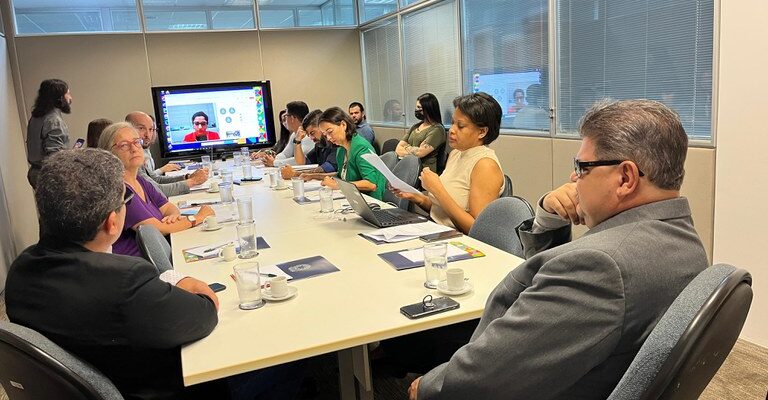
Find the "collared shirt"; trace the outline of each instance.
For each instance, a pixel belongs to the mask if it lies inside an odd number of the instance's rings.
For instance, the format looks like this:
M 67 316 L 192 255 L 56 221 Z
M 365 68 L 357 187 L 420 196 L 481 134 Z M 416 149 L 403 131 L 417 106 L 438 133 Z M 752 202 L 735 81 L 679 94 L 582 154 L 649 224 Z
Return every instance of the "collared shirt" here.
M 337 161 L 336 157 L 337 147 L 330 143 L 326 142 L 324 140 L 316 143 L 314 148 L 305 156 L 309 164 L 318 164 L 320 168 L 322 168 L 324 172 L 328 173 L 337 171 Z
M 30 118 L 27 129 L 27 158 L 29 163 L 34 166 L 39 167 L 43 160 L 50 155 L 69 146 L 69 132 L 67 124 L 63 120 L 61 109 L 55 108 L 51 111 L 42 117 L 34 117 Z
M 293 141 L 297 133 L 293 132 L 288 139 L 288 143 L 282 152 L 278 153 L 275 157 L 274 166 L 279 167 L 285 165 L 296 165 L 294 154 L 294 145 Z M 314 142 L 309 135 L 305 135 L 301 142 L 302 151 L 306 156 L 315 146 Z
M 375 137 L 374 132 L 367 122 L 363 121 L 358 125 L 356 130 L 357 134 L 366 139 L 369 143 L 373 144 Z

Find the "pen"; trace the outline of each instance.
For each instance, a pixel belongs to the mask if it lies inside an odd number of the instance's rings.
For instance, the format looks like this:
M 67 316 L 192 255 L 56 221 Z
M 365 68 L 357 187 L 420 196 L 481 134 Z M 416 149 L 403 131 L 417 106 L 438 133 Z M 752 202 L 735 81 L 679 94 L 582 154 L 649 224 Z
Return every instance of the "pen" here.
M 209 205 L 218 204 L 221 202 L 219 201 L 202 201 L 204 202 L 200 202 L 190 203 L 190 206 L 193 207 L 205 205 Z
M 260 273 L 261 276 L 263 276 L 271 278 L 277 277 L 277 275 L 276 274 L 268 273 Z
M 206 253 L 211 252 L 215 250 L 223 247 L 233 243 L 234 242 L 230 242 L 217 246 L 207 249 L 206 249 L 202 252 Z

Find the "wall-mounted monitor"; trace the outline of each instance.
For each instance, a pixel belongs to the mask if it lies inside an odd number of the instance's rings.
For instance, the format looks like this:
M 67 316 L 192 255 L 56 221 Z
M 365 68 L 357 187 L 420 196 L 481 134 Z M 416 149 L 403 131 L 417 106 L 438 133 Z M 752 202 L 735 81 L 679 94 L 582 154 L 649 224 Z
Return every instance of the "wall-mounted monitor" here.
M 262 148 L 275 146 L 275 128 L 273 117 L 270 84 L 269 80 L 248 82 L 222 83 L 152 87 L 152 93 L 162 157 L 167 158 L 233 151 L 241 147 Z
M 518 111 L 524 106 L 529 105 L 534 101 L 541 102 L 543 99 L 538 98 L 534 100 L 527 93 L 528 88 L 532 85 L 541 85 L 542 81 L 541 71 L 535 69 L 534 71 L 484 74 L 476 73 L 472 75 L 472 84 L 473 92 L 486 92 L 497 100 L 501 106 L 504 119 L 514 118 Z

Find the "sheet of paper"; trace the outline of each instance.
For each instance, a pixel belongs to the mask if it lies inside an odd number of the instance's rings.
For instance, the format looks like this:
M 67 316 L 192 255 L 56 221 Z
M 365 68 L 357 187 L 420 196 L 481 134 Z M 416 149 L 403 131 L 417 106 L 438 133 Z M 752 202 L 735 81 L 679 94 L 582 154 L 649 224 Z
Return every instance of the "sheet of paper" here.
M 308 164 L 304 165 L 293 165 L 292 168 L 296 171 L 304 171 L 311 170 L 318 167 L 318 164 Z
M 207 181 L 199 185 L 193 186 L 190 187 L 190 191 L 195 191 L 206 190 L 210 189 L 211 185 L 210 181 Z
M 400 256 L 401 255 L 406 258 L 412 262 L 420 262 L 424 261 L 423 247 L 417 249 L 413 249 L 400 252 Z M 467 253 L 465 251 L 453 245 L 449 244 L 447 247 L 447 258 Z
M 194 255 L 205 258 L 211 255 L 218 254 L 220 248 L 228 244 L 234 242 L 224 242 L 208 244 L 200 246 L 194 248 L 186 249 L 185 251 Z
M 418 190 L 404 182 L 390 171 L 383 162 L 377 155 L 368 153 L 360 156 L 362 157 L 383 174 L 391 186 L 404 192 L 418 194 L 422 193 L 418 191 Z
M 362 234 L 364 235 L 379 240 L 383 240 L 389 242 L 396 242 L 403 241 L 426 235 L 448 231 L 452 229 L 452 228 L 429 221 L 420 223 L 408 224 L 384 228 Z
M 312 201 L 318 201 L 320 200 L 318 191 L 314 191 L 307 194 L 305 189 L 305 194 L 304 196 L 307 200 Z M 336 200 L 345 198 L 343 194 L 339 191 L 334 191 L 333 194 L 333 199 Z

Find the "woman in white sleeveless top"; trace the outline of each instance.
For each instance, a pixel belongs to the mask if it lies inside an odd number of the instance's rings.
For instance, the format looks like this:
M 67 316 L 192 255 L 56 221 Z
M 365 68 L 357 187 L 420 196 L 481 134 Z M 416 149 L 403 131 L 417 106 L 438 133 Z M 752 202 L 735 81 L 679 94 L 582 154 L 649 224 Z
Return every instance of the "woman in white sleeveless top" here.
M 453 122 L 448 134 L 448 143 L 454 150 L 450 153 L 443 173 L 439 176 L 426 167 L 420 175 L 421 184 L 428 194 L 416 194 L 394 191 L 398 197 L 407 199 L 429 212 L 431 217 L 435 222 L 458 229 L 464 233 L 468 233 L 476 218 L 488 204 L 499 197 L 503 190 L 504 175 L 495 152 L 487 146 L 499 136 L 502 109 L 497 101 L 488 94 L 481 92 L 455 98 L 454 105 Z

